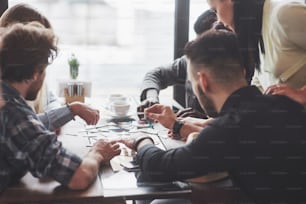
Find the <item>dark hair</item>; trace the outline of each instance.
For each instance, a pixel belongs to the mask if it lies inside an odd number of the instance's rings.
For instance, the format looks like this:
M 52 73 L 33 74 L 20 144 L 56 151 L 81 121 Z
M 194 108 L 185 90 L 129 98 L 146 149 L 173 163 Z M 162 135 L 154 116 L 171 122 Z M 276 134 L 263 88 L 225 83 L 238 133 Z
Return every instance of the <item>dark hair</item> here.
M 6 27 L 11 24 L 16 23 L 28 23 L 33 21 L 37 21 L 47 28 L 51 28 L 51 25 L 47 18 L 44 16 L 39 12 L 33 8 L 26 4 L 17 4 L 7 9 L 2 15 L 0 19 L 0 26 L 2 27 Z
M 206 31 L 212 28 L 214 24 L 217 20 L 217 17 L 215 12 L 211 9 L 207 10 L 199 16 L 194 24 L 194 27 L 193 27 L 196 34 L 199 35 L 205 31 Z
M 233 81 L 242 76 L 241 73 L 243 73 L 244 67 L 242 66 L 242 62 L 239 50 L 238 41 L 237 36 L 232 32 L 224 30 L 209 30 L 201 35 L 193 41 L 187 43 L 184 50 L 185 54 L 192 64 L 196 67 L 204 67 L 196 65 L 205 65 L 205 69 L 210 69 L 214 77 L 214 79 L 220 83 L 225 83 L 229 81 Z
M 244 65 L 246 70 L 246 76 L 249 83 L 253 76 L 255 69 L 260 70 L 260 58 L 259 49 L 258 45 L 260 44 L 263 53 L 264 52 L 264 48 L 261 31 L 262 29 L 262 20 L 264 0 L 232 0 L 234 4 L 234 21 L 235 31 L 237 34 L 243 60 Z
M 56 57 L 57 49 L 56 42 L 56 38 L 52 31 L 52 30 L 44 28 L 41 24 L 34 22 L 27 24 L 14 24 L 6 29 L 2 34 L 1 38 L 0 61 L 0 66 L 2 74 L 2 79 L 6 81 L 15 82 L 21 82 L 25 80 L 31 79 L 35 71 L 43 71 L 46 66 Z

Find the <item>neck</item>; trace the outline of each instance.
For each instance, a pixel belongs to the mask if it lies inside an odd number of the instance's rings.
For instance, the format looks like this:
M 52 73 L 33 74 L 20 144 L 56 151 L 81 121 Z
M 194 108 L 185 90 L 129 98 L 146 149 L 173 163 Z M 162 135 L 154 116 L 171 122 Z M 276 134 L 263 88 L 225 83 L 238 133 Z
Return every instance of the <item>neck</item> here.
M 212 99 L 217 112 L 219 113 L 221 110 L 225 102 L 231 94 L 235 92 L 235 91 L 248 85 L 246 81 L 242 81 L 239 83 L 237 83 L 230 87 L 226 86 L 218 86 L 216 90 L 212 90 L 216 93 L 219 93 L 217 94 L 212 94 Z
M 226 24 L 226 27 L 234 32 L 236 32 L 235 27 L 234 17 L 230 23 L 229 21 L 227 26 Z
M 228 27 L 228 28 L 234 32 L 237 32 L 235 30 L 235 26 L 233 21 Z
M 7 82 L 8 85 L 9 83 L 9 85 L 17 90 L 24 99 L 26 95 L 28 90 L 28 83 L 26 82 Z

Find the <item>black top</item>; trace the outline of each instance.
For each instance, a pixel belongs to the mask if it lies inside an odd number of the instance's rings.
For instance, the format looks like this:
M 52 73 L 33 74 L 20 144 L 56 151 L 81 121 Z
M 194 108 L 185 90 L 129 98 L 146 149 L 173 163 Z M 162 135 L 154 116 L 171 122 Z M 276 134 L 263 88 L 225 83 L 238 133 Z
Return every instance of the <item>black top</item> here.
M 142 101 L 146 99 L 146 92 L 150 89 L 154 89 L 158 92 L 163 89 L 167 88 L 169 86 L 177 85 L 181 85 L 185 86 L 185 97 L 184 95 L 186 107 L 190 107 L 204 114 L 205 114 L 198 102 L 197 99 L 192 90 L 191 84 L 187 79 L 187 62 L 185 56 L 182 57 L 177 59 L 173 61 L 173 63 L 158 67 L 148 72 L 145 76 L 142 83 L 140 100 Z
M 258 89 L 252 86 L 248 86 L 235 91 L 225 102 L 219 115 L 212 123 L 201 131 L 199 137 L 190 144 L 180 148 L 166 151 L 161 150 L 153 145 L 147 145 L 143 147 L 138 151 L 137 158 L 143 173 L 155 180 L 176 180 L 189 178 L 202 175 L 208 172 L 228 171 L 237 187 L 238 186 L 251 198 L 258 203 L 263 203 L 269 201 L 284 201 L 288 203 L 293 203 L 298 200 L 306 201 L 306 113 L 301 105 L 284 96 L 270 96 L 262 95 Z

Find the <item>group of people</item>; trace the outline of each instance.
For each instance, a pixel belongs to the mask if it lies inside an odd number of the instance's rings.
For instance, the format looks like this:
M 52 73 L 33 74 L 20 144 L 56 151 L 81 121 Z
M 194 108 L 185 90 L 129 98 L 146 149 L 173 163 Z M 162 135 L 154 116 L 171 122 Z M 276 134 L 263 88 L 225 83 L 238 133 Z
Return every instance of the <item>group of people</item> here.
M 277 0 L 207 0 L 211 8 L 199 21 L 208 26 L 196 31 L 199 36 L 185 45 L 185 56 L 177 60 L 169 68 L 157 68 L 147 75 L 141 96 L 142 104 L 146 117 L 159 122 L 171 131 L 174 138 L 186 140 L 188 135 L 193 132 L 199 132 L 198 136 L 189 143 L 179 148 L 164 151 L 155 146 L 152 138 L 145 136 L 109 142 L 100 139 L 83 159 L 65 149 L 57 139 L 57 135 L 53 131 L 78 114 L 89 124 L 95 124 L 99 118 L 99 112 L 82 104 L 69 105 L 52 110 L 42 114 L 47 120 L 36 114 L 26 101 L 35 99 L 44 81 L 46 68 L 56 56 L 57 50 L 56 37 L 50 26 L 45 26 L 46 19 L 41 22 L 42 15 L 35 10 L 25 5 L 17 5 L 40 15 L 24 20 L 14 19 L 7 24 L 3 23 L 5 16 L 9 16 L 11 8 L 0 18 L 1 25 L 0 62 L 2 93 L 0 103 L 0 170 L 0 192 L 17 181 L 27 172 L 39 178 L 50 177 L 72 189 L 83 189 L 88 187 L 96 177 L 101 163 L 106 162 L 120 153 L 120 142 L 137 152 L 136 158 L 144 175 L 156 181 L 167 181 L 187 179 L 213 172 L 228 171 L 234 186 L 240 188 L 248 202 L 263 203 L 300 203 L 306 201 L 306 164 L 306 149 L 305 145 L 306 127 L 306 28 L 306 6 L 302 0 L 281 1 Z M 185 84 L 187 80 L 199 104 L 208 119 L 201 118 L 195 119 L 183 119 L 172 111 L 170 107 L 159 104 L 158 94 L 161 89 L 177 83 Z M 65 109 L 69 117 L 59 123 L 57 109 Z

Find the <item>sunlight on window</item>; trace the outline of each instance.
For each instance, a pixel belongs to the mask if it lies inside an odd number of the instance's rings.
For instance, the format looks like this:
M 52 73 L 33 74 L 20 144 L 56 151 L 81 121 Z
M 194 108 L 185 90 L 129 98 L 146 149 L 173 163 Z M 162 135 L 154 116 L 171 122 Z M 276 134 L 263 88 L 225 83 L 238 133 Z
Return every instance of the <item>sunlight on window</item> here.
M 173 60 L 174 24 L 174 0 L 156 0 L 152 1 L 146 0 L 27 0 L 26 3 L 34 7 L 47 16 L 51 23 L 55 32 L 59 38 L 59 44 L 60 50 L 59 55 L 48 70 L 47 82 L 52 90 L 58 89 L 56 81 L 69 78 L 69 68 L 67 60 L 71 54 L 75 54 L 80 63 L 79 74 L 79 79 L 84 80 L 91 81 L 93 85 L 92 89 L 93 95 L 103 95 L 111 92 L 123 92 L 135 95 L 139 95 L 139 88 L 145 73 L 149 70 L 160 65 L 169 63 Z M 195 20 L 198 15 L 207 8 L 206 0 L 191 0 L 190 23 L 191 30 L 190 35 L 194 35 L 192 27 Z M 9 6 L 25 1 L 17 0 L 9 0 Z M 167 89 L 167 91 L 163 91 L 167 96 L 172 97 L 171 89 Z

